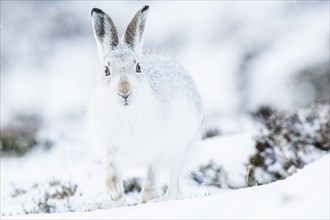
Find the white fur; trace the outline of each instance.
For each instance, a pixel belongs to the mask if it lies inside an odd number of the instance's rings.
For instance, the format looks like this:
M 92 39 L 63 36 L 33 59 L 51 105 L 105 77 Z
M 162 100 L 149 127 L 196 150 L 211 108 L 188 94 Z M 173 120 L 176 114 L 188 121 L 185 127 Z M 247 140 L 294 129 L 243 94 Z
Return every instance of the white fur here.
M 110 51 L 102 59 L 98 82 L 89 104 L 88 119 L 90 141 L 93 147 L 101 147 L 108 157 L 108 175 L 112 176 L 114 171 L 122 185 L 121 172 L 125 172 L 126 165 L 143 165 L 153 171 L 157 166 L 162 164 L 171 170 L 171 178 L 166 198 L 171 199 L 175 198 L 177 193 L 178 177 L 186 154 L 192 144 L 199 139 L 202 119 L 202 109 L 200 99 L 193 81 L 185 69 L 173 59 L 156 54 L 150 55 L 145 54 L 141 55 L 130 48 L 122 40 L 116 49 Z M 132 93 L 128 99 L 128 105 L 124 105 L 123 98 L 118 95 L 119 82 L 124 76 L 128 79 Z M 149 192 L 154 176 L 149 172 L 144 190 L 148 195 L 144 195 L 144 198 L 155 198 L 155 192 Z M 111 76 L 104 76 L 104 66 L 110 63 Z M 107 190 L 110 196 L 119 193 L 113 187 Z M 140 63 L 141 73 L 135 73 L 136 62 Z

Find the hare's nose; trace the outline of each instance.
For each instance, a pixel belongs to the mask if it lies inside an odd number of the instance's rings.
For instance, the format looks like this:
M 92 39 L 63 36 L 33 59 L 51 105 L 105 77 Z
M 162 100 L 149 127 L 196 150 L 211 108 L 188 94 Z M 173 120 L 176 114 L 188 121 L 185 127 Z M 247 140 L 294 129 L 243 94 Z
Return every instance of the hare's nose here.
M 133 93 L 131 92 L 119 93 L 118 91 L 118 95 L 122 97 L 126 100 L 127 100 L 127 98 Z

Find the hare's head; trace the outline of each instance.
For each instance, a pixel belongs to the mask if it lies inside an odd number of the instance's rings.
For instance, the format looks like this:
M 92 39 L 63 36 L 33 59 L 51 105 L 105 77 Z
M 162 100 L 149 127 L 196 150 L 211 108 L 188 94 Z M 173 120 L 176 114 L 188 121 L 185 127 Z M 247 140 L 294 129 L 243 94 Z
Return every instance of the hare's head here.
M 145 6 L 140 10 L 138 11 L 129 24 L 127 28 L 123 39 L 119 40 L 117 30 L 111 18 L 106 13 L 99 9 L 95 8 L 91 12 L 94 35 L 97 43 L 98 49 L 102 64 L 101 79 L 101 83 L 107 87 L 104 87 L 108 90 L 109 94 L 117 99 L 119 104 L 128 105 L 132 102 L 132 98 L 138 93 L 141 93 L 141 87 L 139 81 L 141 81 L 143 76 L 143 66 L 140 61 L 141 57 L 142 43 L 147 13 L 150 6 Z

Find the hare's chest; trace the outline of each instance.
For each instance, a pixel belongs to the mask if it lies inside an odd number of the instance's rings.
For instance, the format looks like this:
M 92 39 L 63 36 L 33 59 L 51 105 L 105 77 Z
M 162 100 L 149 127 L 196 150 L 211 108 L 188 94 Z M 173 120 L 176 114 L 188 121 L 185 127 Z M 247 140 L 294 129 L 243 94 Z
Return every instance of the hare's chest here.
M 142 163 L 148 163 L 154 159 L 159 153 L 160 149 L 160 145 L 156 143 L 162 140 L 161 139 L 158 134 L 160 128 L 159 127 L 160 123 L 157 115 L 149 111 L 144 112 L 139 112 L 139 114 L 122 114 L 110 119 L 109 124 L 116 124 L 117 126 L 112 128 L 111 136 L 110 138 L 112 143 L 111 146 L 115 146 L 117 150 L 117 156 L 119 161 L 139 161 Z
M 114 115 L 110 117 L 108 123 L 112 130 L 111 134 L 113 134 L 112 139 L 120 148 L 130 148 L 128 149 L 136 148 L 144 148 L 157 140 L 155 139 L 160 137 L 157 134 L 160 128 L 160 118 L 157 112 L 149 110 L 139 111 L 134 111 L 134 109 L 131 111 L 124 111 L 119 114 Z

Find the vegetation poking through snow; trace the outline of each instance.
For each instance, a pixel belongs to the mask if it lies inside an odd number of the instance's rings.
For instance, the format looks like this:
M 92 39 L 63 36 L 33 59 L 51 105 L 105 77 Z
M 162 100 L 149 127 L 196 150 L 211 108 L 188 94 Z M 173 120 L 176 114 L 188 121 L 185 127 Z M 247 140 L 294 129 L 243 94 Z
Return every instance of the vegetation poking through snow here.
M 70 182 L 66 183 L 61 183 L 57 186 L 59 186 L 53 194 L 51 194 L 51 198 L 56 199 L 64 199 L 69 197 L 75 195 L 77 189 L 77 185 Z
M 13 186 L 14 190 L 10 195 L 11 195 L 11 197 L 15 198 L 16 197 L 24 194 L 27 193 L 26 189 L 18 187 Z
M 24 205 L 23 208 L 25 214 L 42 213 L 53 213 L 56 211 L 56 207 L 54 203 L 51 202 L 51 196 L 49 193 L 45 192 L 44 194 L 39 196 L 37 199 L 33 199 L 33 203 L 36 205 L 30 209 L 27 209 Z
M 198 170 L 191 172 L 191 177 L 197 184 L 205 186 L 213 186 L 219 188 L 232 188 L 229 183 L 228 180 L 226 171 L 224 170 L 222 166 L 218 165 L 213 161 L 212 160 L 207 163 L 208 164 L 202 165 L 200 166 Z
M 45 183 L 41 183 L 35 184 L 29 188 L 25 188 L 13 186 L 13 191 L 10 195 L 18 200 L 16 201 L 26 201 L 26 198 L 32 198 L 32 202 L 27 205 L 23 202 L 22 203 L 22 209 L 21 213 L 16 213 L 16 214 L 20 214 L 25 213 L 25 214 L 48 213 L 69 212 L 76 211 L 79 209 L 75 203 L 74 205 L 74 200 L 83 195 L 78 192 L 78 185 L 69 181 L 63 181 L 55 178 L 50 180 Z M 143 179 L 138 177 L 134 177 L 124 180 L 124 188 L 126 194 L 135 192 L 140 193 L 142 189 Z M 15 213 L 4 213 L 7 215 L 11 215 Z
M 251 155 L 247 162 L 246 160 L 247 168 L 245 179 L 246 186 L 251 186 L 263 184 L 286 178 L 307 164 L 319 158 L 330 151 L 330 124 L 329 105 L 316 105 L 309 109 L 302 111 L 292 113 L 279 111 L 269 106 L 262 106 L 257 111 L 250 113 L 253 117 L 261 126 L 259 135 L 255 136 L 255 154 Z M 211 161 L 202 165 L 195 171 L 191 172 L 191 177 L 198 185 L 213 186 L 219 188 L 235 188 L 228 178 L 227 171 L 215 161 Z
M 24 201 L 28 198 L 32 198 L 32 203 L 27 204 L 22 202 L 22 212 L 26 214 L 41 213 L 67 212 L 77 210 L 72 205 L 72 198 L 75 196 L 82 196 L 77 194 L 78 185 L 73 183 L 70 181 L 65 182 L 57 179 L 52 180 L 45 182 L 47 183 L 35 184 L 29 188 L 24 188 L 13 186 L 13 191 L 10 196 L 14 197 L 18 201 Z
M 141 192 L 142 188 L 142 178 L 134 177 L 132 178 L 131 178 L 124 180 L 124 190 L 125 194 L 132 192 Z
M 34 116 L 21 116 L 16 119 L 14 123 L 6 125 L 1 130 L 1 154 L 5 156 L 23 156 L 33 148 L 37 143 L 37 132 L 39 128 L 39 119 Z
M 11 123 L 6 125 L 1 128 L 0 143 L 1 152 L 1 156 L 14 156 L 21 157 L 30 152 L 34 148 L 38 145 L 43 146 L 46 150 L 52 147 L 52 142 L 48 140 L 41 140 L 38 135 L 39 135 L 41 123 L 41 119 L 35 115 L 18 115 Z
M 301 168 L 305 165 L 317 159 L 322 155 L 328 152 L 330 148 L 330 126 L 329 105 L 317 105 L 307 110 L 299 112 L 291 113 L 278 111 L 269 106 L 264 106 L 252 113 L 253 117 L 259 121 L 262 126 L 260 134 L 255 138 L 255 142 L 256 153 L 251 156 L 248 163 L 251 169 L 248 175 L 248 186 L 267 183 L 286 178 L 296 171 L 297 168 Z
M 211 138 L 213 137 L 220 136 L 221 134 L 221 132 L 216 128 L 211 128 L 209 129 L 208 129 L 204 132 L 203 137 L 203 139 Z

